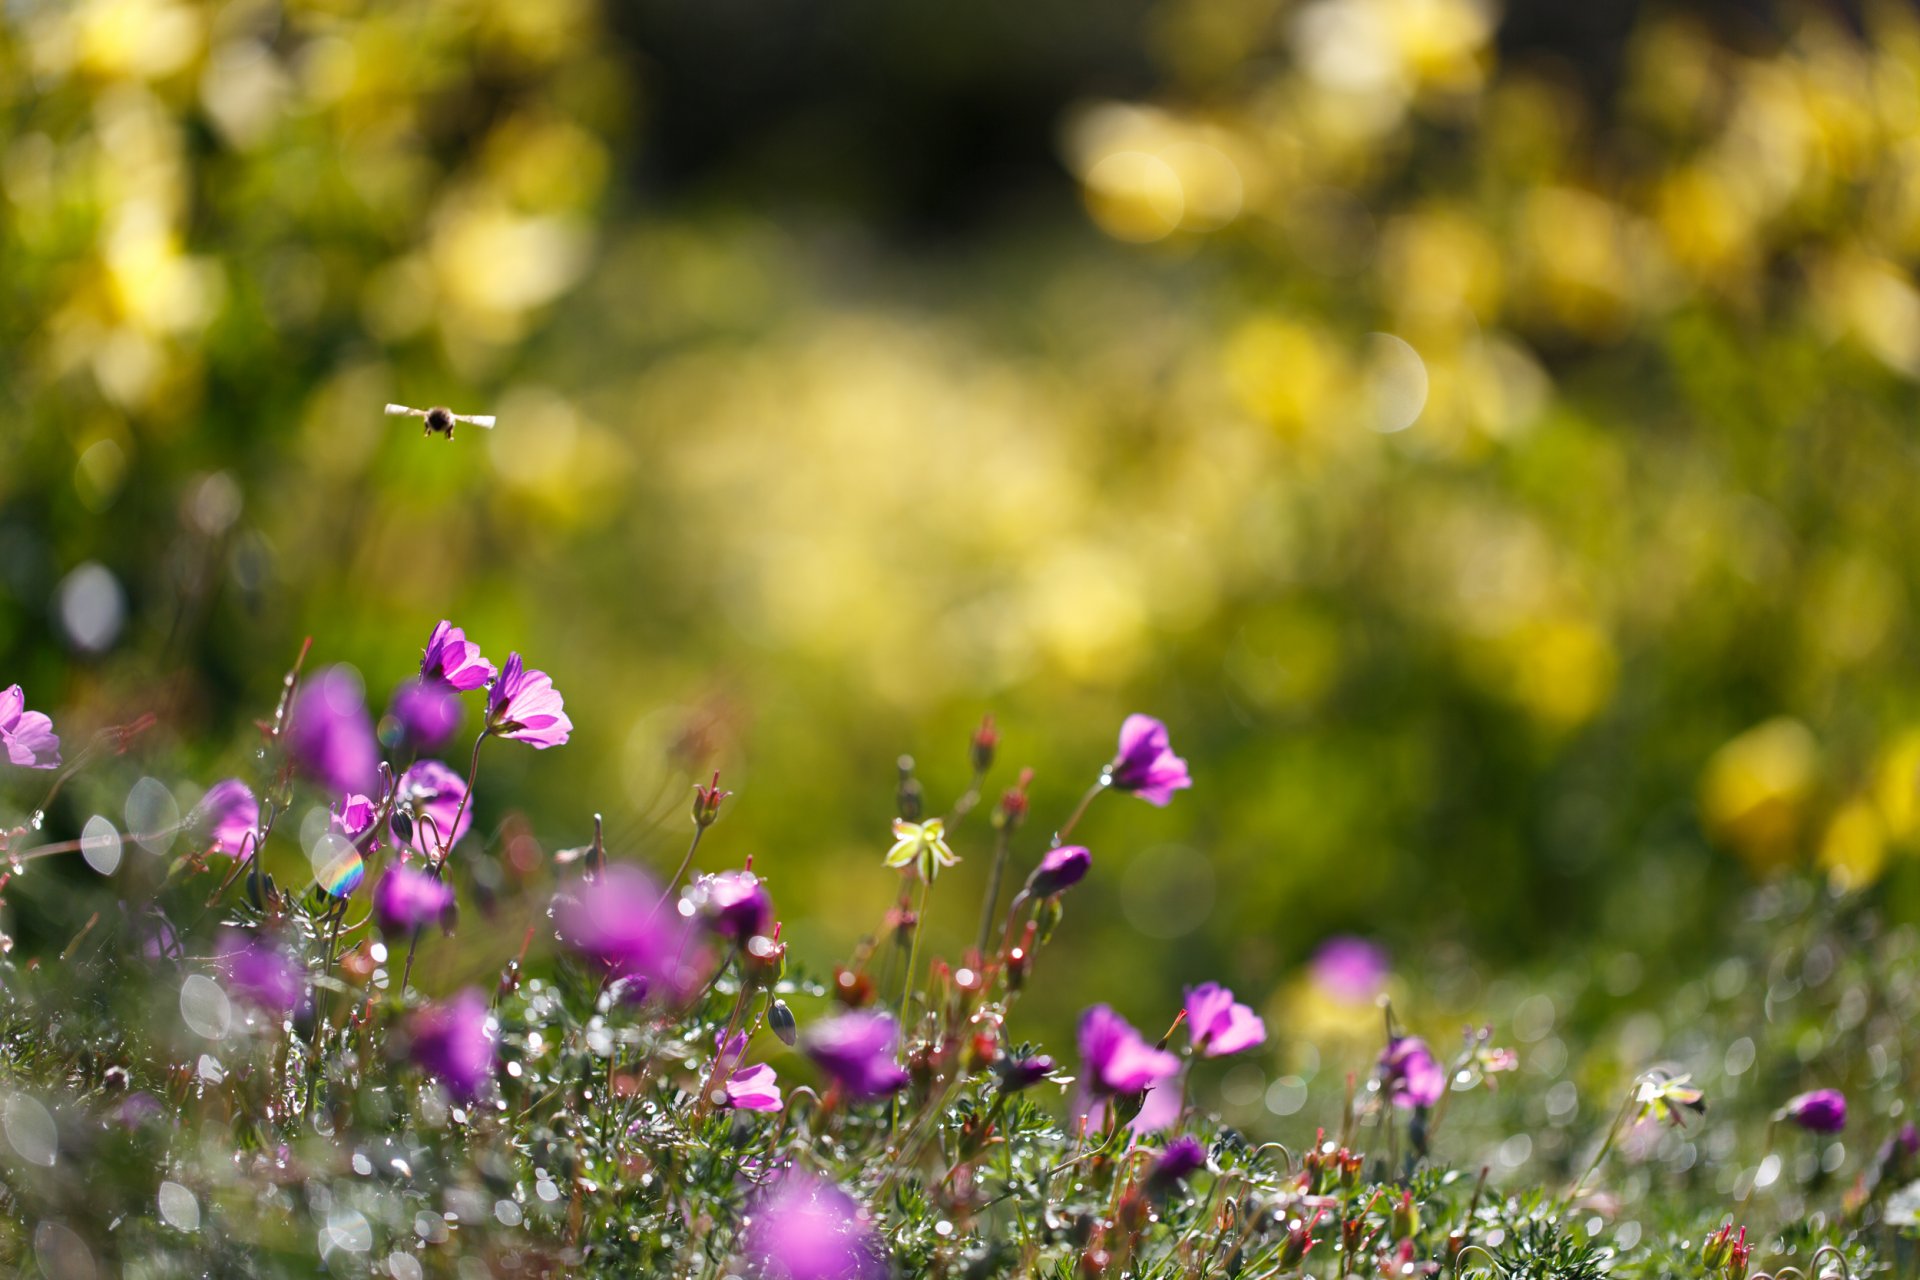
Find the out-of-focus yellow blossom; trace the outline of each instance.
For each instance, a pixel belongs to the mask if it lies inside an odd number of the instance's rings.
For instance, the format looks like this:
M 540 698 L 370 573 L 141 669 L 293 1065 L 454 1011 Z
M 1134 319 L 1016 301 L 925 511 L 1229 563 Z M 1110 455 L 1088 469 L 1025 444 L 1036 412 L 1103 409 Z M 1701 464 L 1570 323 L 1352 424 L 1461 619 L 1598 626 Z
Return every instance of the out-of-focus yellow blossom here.
M 1768 874 L 1789 865 L 1800 851 L 1807 806 L 1817 781 L 1819 750 L 1811 732 L 1798 720 L 1782 717 L 1762 723 L 1727 742 L 1708 761 L 1701 780 L 1700 801 L 1703 821 L 1711 837 L 1735 851 L 1756 874 Z
M 204 35 L 203 16 L 198 6 L 166 0 L 83 0 L 69 8 L 54 5 L 41 13 L 32 33 L 35 61 L 41 72 L 58 76 L 73 72 L 104 80 L 121 79 L 156 80 L 185 68 L 200 50 Z
M 1228 335 L 1223 354 L 1227 379 L 1245 408 L 1290 439 L 1309 439 L 1327 432 L 1337 414 L 1336 403 L 1351 384 L 1347 358 L 1333 348 L 1324 329 L 1280 316 L 1262 315 L 1246 318 Z
M 1905 271 L 1881 258 L 1856 251 L 1839 253 L 1813 265 L 1813 294 L 1821 318 L 1832 332 L 1850 337 L 1881 362 L 1908 377 L 1920 378 L 1920 294 Z
M 1159 109 L 1103 102 L 1080 110 L 1066 129 L 1067 153 L 1082 183 L 1089 213 L 1103 230 L 1118 239 L 1136 242 L 1159 240 L 1177 231 L 1210 232 L 1227 226 L 1240 214 L 1246 197 L 1245 154 L 1226 130 L 1177 118 Z
M 1891 838 L 1904 841 L 1920 830 L 1920 728 L 1907 730 L 1895 736 L 1882 751 L 1874 770 L 1872 793 L 1882 824 Z
M 1886 837 L 1879 814 L 1871 802 L 1857 798 L 1844 803 L 1830 820 L 1820 844 L 1817 857 L 1818 866 L 1826 872 L 1830 884 L 1839 892 L 1861 888 L 1879 879 L 1887 860 Z

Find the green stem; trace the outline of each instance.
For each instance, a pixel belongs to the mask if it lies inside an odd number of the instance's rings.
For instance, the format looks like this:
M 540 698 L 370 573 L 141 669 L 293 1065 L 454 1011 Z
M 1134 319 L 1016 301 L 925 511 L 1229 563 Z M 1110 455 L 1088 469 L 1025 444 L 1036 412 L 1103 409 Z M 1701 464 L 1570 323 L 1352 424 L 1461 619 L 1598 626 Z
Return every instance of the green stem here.
M 1010 857 L 1011 831 L 1004 825 L 998 834 L 994 861 L 992 867 L 986 896 L 983 903 L 977 943 L 977 948 L 984 959 L 997 909 L 998 900 L 1001 892 L 1005 867 Z
M 903 1048 L 907 1038 L 907 1012 L 912 996 L 921 936 L 924 932 L 931 879 L 922 882 L 912 940 L 910 946 L 900 1005 L 899 1019 Z
M 1067 820 L 1054 836 L 1054 844 L 1057 846 L 1064 843 L 1077 824 L 1085 814 L 1093 800 L 1110 786 L 1110 777 L 1104 769 L 1098 780 L 1084 793 L 1076 807 Z

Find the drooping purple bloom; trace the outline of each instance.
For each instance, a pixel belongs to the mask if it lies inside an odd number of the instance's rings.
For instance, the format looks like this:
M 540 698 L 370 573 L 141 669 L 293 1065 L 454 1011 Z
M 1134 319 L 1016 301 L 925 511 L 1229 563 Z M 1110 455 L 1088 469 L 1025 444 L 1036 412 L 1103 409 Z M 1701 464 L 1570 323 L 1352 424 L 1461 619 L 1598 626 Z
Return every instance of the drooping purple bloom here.
M 1034 1085 L 1052 1075 L 1056 1069 L 1056 1063 L 1050 1056 L 1042 1054 L 1019 1058 L 1003 1057 L 995 1063 L 994 1069 L 1000 1081 L 1001 1088 L 1007 1092 L 1018 1092 Z
M 693 988 L 706 958 L 689 943 L 690 924 L 669 904 L 663 904 L 661 887 L 640 868 L 622 864 L 609 866 L 596 877 L 575 879 L 556 899 L 555 916 L 562 945 L 619 978 L 642 984 L 647 992 L 663 989 L 679 995 Z
M 1025 891 L 1033 898 L 1049 897 L 1064 891 L 1084 878 L 1091 866 L 1091 856 L 1089 850 L 1081 846 L 1058 846 L 1047 851 L 1029 878 Z
M 422 682 L 439 682 L 456 690 L 467 691 L 484 686 L 496 676 L 496 669 L 481 653 L 480 646 L 467 640 L 462 629 L 443 619 L 434 629 L 422 657 L 420 675 Z
M 365 703 L 362 682 L 353 668 L 337 665 L 321 669 L 303 684 L 294 700 L 287 735 L 288 748 L 302 769 L 337 793 L 373 791 L 378 782 L 379 751 L 373 724 Z
M 909 1077 L 897 1062 L 899 1031 L 893 1017 L 884 1013 L 854 1010 L 814 1023 L 802 1040 L 806 1052 L 825 1074 L 858 1100 L 886 1096 L 907 1085 Z
M 751 938 L 768 934 L 772 930 L 774 910 L 772 901 L 759 877 L 749 870 L 723 872 L 702 877 L 690 887 L 686 896 L 689 904 L 716 934 L 743 944 Z
M 1380 1057 L 1378 1067 L 1382 1083 L 1395 1105 L 1405 1108 L 1425 1108 L 1433 1106 L 1445 1092 L 1447 1083 L 1445 1071 L 1433 1056 L 1425 1041 L 1418 1036 L 1393 1037 Z
M 1182 1082 L 1176 1078 L 1157 1084 L 1144 1093 L 1139 1111 L 1128 1124 L 1128 1130 L 1137 1137 L 1154 1134 L 1175 1126 L 1180 1120 L 1185 1108 L 1185 1090 Z
M 364 795 L 353 793 L 345 796 L 335 805 L 330 806 L 329 829 L 352 840 L 356 840 L 372 826 L 377 816 L 377 808 L 371 799 Z
M 1108 1006 L 1101 1004 L 1087 1009 L 1080 1020 L 1078 1035 L 1080 1053 L 1086 1068 L 1088 1087 L 1098 1096 L 1139 1093 L 1175 1075 L 1180 1068 L 1177 1056 L 1148 1044 L 1134 1028 Z
M 1167 806 L 1174 791 L 1189 788 L 1191 781 L 1186 762 L 1171 751 L 1165 724 L 1150 716 L 1135 714 L 1126 717 L 1120 733 L 1118 754 L 1108 768 L 1109 784 L 1119 790 L 1134 793 L 1158 807 Z
M 388 711 L 387 740 L 400 749 L 426 753 L 437 752 L 451 739 L 460 722 L 462 708 L 457 693 L 444 682 L 424 680 L 409 680 L 394 689 Z
M 765 1062 L 747 1068 L 733 1071 L 723 1084 L 729 1107 L 737 1110 L 776 1111 L 781 1108 L 783 1101 L 774 1068 Z
M 298 961 L 266 940 L 230 930 L 221 936 L 214 955 L 214 966 L 221 975 L 228 991 L 270 1014 L 284 1018 L 291 1015 L 304 1004 L 306 995 L 305 969 Z
M 470 828 L 473 817 L 472 806 L 461 804 L 467 794 L 467 784 L 452 768 L 437 760 L 420 760 L 405 771 L 398 781 L 389 829 L 396 846 L 405 845 L 422 854 L 437 859 L 459 842 Z
M 44 770 L 58 767 L 61 762 L 59 737 L 54 733 L 50 718 L 42 712 L 26 710 L 22 686 L 15 684 L 0 692 L 0 749 L 4 749 L 8 762 L 14 766 Z
M 250 788 L 238 778 L 230 778 L 218 782 L 208 789 L 195 809 L 190 820 L 195 829 L 202 831 L 209 843 L 207 851 L 242 858 L 252 857 L 259 821 L 259 805 Z
M 1782 1110 L 1783 1115 L 1804 1129 L 1817 1133 L 1837 1133 L 1844 1129 L 1847 1117 L 1847 1103 L 1843 1093 L 1834 1089 L 1821 1089 L 1799 1094 L 1790 1099 Z
M 1340 935 L 1328 939 L 1316 952 L 1311 963 L 1311 974 L 1314 984 L 1329 996 L 1346 1003 L 1363 1003 L 1371 1001 L 1385 986 L 1389 970 L 1387 955 L 1383 949 L 1366 939 L 1351 935 Z
M 751 1274 L 764 1280 L 883 1280 L 889 1273 L 885 1250 L 856 1201 L 838 1186 L 809 1174 L 789 1170 L 758 1197 L 750 1209 L 744 1243 Z
M 1257 1046 L 1266 1040 L 1265 1023 L 1249 1006 L 1236 1002 L 1231 991 L 1215 983 L 1207 983 L 1187 991 L 1185 1001 L 1189 1031 L 1196 1050 L 1206 1057 L 1224 1056 Z
M 447 1001 L 419 1009 L 409 1021 L 410 1057 L 425 1073 L 441 1082 L 456 1099 L 469 1102 L 478 1096 L 492 1078 L 498 1033 L 490 1015 L 486 998 L 476 988 L 467 988 Z
M 551 679 L 542 671 L 524 669 L 520 654 L 512 651 L 492 690 L 489 703 L 489 724 L 496 735 L 525 742 L 538 749 L 559 745 L 568 741 L 572 725 L 564 711 L 562 697 L 553 687 Z
M 373 895 L 373 914 L 382 932 L 390 936 L 408 935 L 432 922 L 439 922 L 443 928 L 450 928 L 455 905 L 455 894 L 451 885 L 427 872 L 408 865 L 394 865 L 389 868 L 375 887 Z
M 1205 1167 L 1207 1160 L 1206 1148 L 1193 1136 L 1177 1137 L 1164 1149 L 1151 1167 L 1147 1176 L 1149 1192 L 1164 1195 Z

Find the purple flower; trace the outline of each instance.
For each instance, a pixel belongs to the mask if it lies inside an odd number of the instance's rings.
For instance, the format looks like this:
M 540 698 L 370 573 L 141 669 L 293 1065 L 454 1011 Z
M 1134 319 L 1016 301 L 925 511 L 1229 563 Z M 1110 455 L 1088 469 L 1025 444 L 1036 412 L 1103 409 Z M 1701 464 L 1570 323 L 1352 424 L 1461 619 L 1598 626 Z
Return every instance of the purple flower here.
M 352 840 L 356 840 L 372 826 L 377 816 L 377 808 L 369 797 L 354 792 L 343 797 L 339 803 L 330 807 L 329 829 Z
M 856 1010 L 822 1020 L 811 1027 L 804 1040 L 805 1051 L 826 1075 L 857 1099 L 870 1099 L 889 1095 L 908 1084 L 908 1075 L 897 1063 L 898 1028 L 893 1018 L 887 1014 Z
M 562 944 L 615 976 L 644 982 L 648 991 L 664 986 L 675 993 L 687 991 L 697 982 L 703 957 L 688 946 L 689 923 L 669 906 L 662 906 L 660 886 L 642 870 L 628 865 L 611 865 L 593 879 L 576 879 L 557 897 L 555 915 Z
M 1207 1150 L 1198 1140 L 1190 1136 L 1182 1136 L 1170 1142 L 1153 1164 L 1147 1176 L 1148 1189 L 1152 1192 L 1164 1195 L 1206 1166 Z
M 1088 1085 L 1096 1095 L 1136 1094 L 1177 1074 L 1180 1060 L 1170 1053 L 1147 1044 L 1137 1031 L 1104 1003 L 1085 1010 L 1078 1027 L 1079 1050 L 1088 1074 Z
M 481 687 L 497 675 L 494 666 L 482 656 L 479 646 L 467 640 L 462 629 L 443 619 L 435 628 L 423 653 L 419 676 L 423 682 L 439 682 L 456 690 L 467 691 Z
M 222 936 L 216 948 L 214 962 L 229 991 L 270 1014 L 282 1017 L 291 1016 L 306 1000 L 305 968 L 296 960 L 264 940 L 231 930 Z
M 1056 1069 L 1056 1062 L 1049 1056 L 1043 1054 L 1019 1058 L 1003 1057 L 995 1065 L 994 1069 L 1000 1080 L 1002 1090 L 1009 1092 L 1021 1091 L 1034 1085 L 1052 1075 Z
M 15 684 L 0 692 L 0 747 L 4 747 L 8 761 L 15 766 L 42 770 L 56 768 L 61 763 L 59 738 L 54 734 L 51 719 L 42 712 L 25 710 L 22 686 Z
M 885 1251 L 855 1200 L 836 1185 L 809 1174 L 789 1170 L 757 1198 L 750 1209 L 744 1242 L 751 1273 L 766 1280 L 883 1280 L 889 1273 Z
M 393 865 L 375 886 L 373 897 L 373 914 L 382 932 L 391 936 L 407 934 L 432 922 L 439 921 L 443 928 L 451 928 L 455 905 L 455 893 L 450 885 L 427 872 L 405 865 Z
M 1378 1067 L 1382 1082 L 1395 1105 L 1406 1108 L 1426 1108 L 1434 1105 L 1446 1091 L 1446 1074 L 1422 1038 L 1409 1036 L 1392 1038 L 1380 1057 Z
M 163 1115 L 165 1108 L 152 1093 L 142 1090 L 129 1093 L 114 1110 L 114 1118 L 124 1128 L 134 1130 Z
M 512 651 L 492 691 L 489 704 L 489 725 L 497 735 L 525 742 L 539 750 L 565 743 L 570 735 L 571 722 L 564 712 L 561 695 L 554 689 L 550 678 L 542 671 L 524 669 L 520 655 Z
M 1388 959 L 1383 949 L 1366 939 L 1351 935 L 1340 935 L 1329 939 L 1317 950 L 1310 965 L 1313 983 L 1332 998 L 1348 1003 L 1364 1003 L 1372 1000 L 1384 987 L 1388 976 Z
M 437 752 L 451 739 L 460 722 L 462 708 L 457 694 L 443 682 L 425 680 L 410 680 L 395 688 L 387 713 L 389 725 L 382 729 L 387 741 L 400 748 L 425 753 Z
M 1195 1048 L 1205 1057 L 1218 1057 L 1255 1047 L 1266 1040 L 1266 1029 L 1263 1021 L 1247 1005 L 1235 1002 L 1231 991 L 1215 983 L 1207 983 L 1187 991 L 1185 1001 L 1189 1030 Z
M 468 988 L 447 1001 L 418 1010 L 408 1022 L 412 1061 L 430 1076 L 440 1081 L 457 1100 L 472 1101 L 492 1079 L 498 1033 L 491 1019 L 486 998 L 476 988 Z
M 1179 1080 L 1175 1079 L 1158 1084 L 1146 1091 L 1142 1098 L 1140 1109 L 1128 1125 L 1130 1132 L 1137 1136 L 1154 1134 L 1172 1127 L 1178 1123 L 1185 1109 L 1185 1089 Z
M 294 700 L 287 735 L 289 751 L 303 770 L 336 792 L 371 792 L 378 783 L 379 752 L 372 722 L 365 704 L 361 679 L 351 668 L 338 665 L 321 669 L 302 685 Z
M 736 1110 L 777 1111 L 782 1107 L 782 1094 L 776 1082 L 776 1072 L 772 1066 L 762 1063 L 745 1069 L 733 1071 L 725 1081 L 724 1088 L 729 1106 Z
M 1189 788 L 1191 780 L 1185 761 L 1172 753 L 1165 724 L 1150 716 L 1135 714 L 1127 717 L 1121 728 L 1118 753 L 1107 769 L 1109 784 L 1119 790 L 1134 793 L 1156 806 L 1163 807 L 1168 804 L 1174 791 Z
M 467 794 L 466 782 L 446 764 L 436 760 L 421 760 L 410 766 L 398 781 L 389 829 L 396 846 L 405 845 L 426 856 L 439 859 L 464 837 L 472 823 L 472 806 L 461 804 Z
M 1847 1114 L 1847 1101 L 1840 1091 L 1832 1089 L 1821 1089 L 1796 1095 L 1787 1102 L 1780 1114 L 1808 1131 L 1818 1133 L 1836 1133 L 1845 1128 Z
M 218 782 L 208 789 L 195 809 L 190 821 L 198 829 L 203 830 L 210 843 L 208 851 L 243 858 L 252 856 L 259 820 L 259 805 L 249 787 L 236 777 Z
M 1047 851 L 1031 875 L 1025 890 L 1033 898 L 1051 897 L 1078 883 L 1087 873 L 1091 865 L 1091 854 L 1084 846 L 1058 846 Z
M 688 890 L 687 901 L 717 935 L 742 943 L 754 937 L 769 934 L 773 924 L 773 904 L 760 879 L 749 870 L 723 872 L 702 877 Z

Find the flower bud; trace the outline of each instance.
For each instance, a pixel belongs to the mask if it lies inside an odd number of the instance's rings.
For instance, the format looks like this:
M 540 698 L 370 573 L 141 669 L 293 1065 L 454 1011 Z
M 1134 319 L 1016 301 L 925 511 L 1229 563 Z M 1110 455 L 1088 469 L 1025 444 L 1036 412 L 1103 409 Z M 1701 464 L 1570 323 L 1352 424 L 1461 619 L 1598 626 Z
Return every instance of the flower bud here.
M 1410 1191 L 1404 1191 L 1400 1202 L 1394 1206 L 1390 1214 L 1390 1228 L 1395 1239 L 1411 1239 L 1417 1236 L 1420 1226 L 1420 1214 Z
M 973 768 L 977 774 L 986 774 L 993 764 L 999 738 L 990 713 L 983 720 L 971 739 L 970 752 Z
M 843 966 L 835 966 L 833 992 L 837 1001 L 848 1008 L 861 1008 L 871 1003 L 874 997 L 873 981 L 862 972 L 850 970 Z
M 1091 854 L 1085 847 L 1066 845 L 1048 850 L 1029 878 L 1025 891 L 1033 898 L 1047 898 L 1059 894 L 1084 878 L 1091 865 Z
M 772 935 L 755 935 L 747 940 L 741 952 L 741 965 L 745 981 L 763 987 L 772 987 L 784 975 L 787 946 L 780 939 L 781 925 L 775 924 Z
M 996 829 L 1011 831 L 1018 828 L 1026 817 L 1030 803 L 1027 790 L 1033 776 L 1032 768 L 1023 768 L 1015 786 L 1004 792 L 993 814 L 993 824 Z
M 898 760 L 897 810 L 900 818 L 907 822 L 919 822 L 923 809 L 923 791 L 914 773 L 915 763 L 911 755 L 901 755 Z
M 704 830 L 717 820 L 722 802 L 731 796 L 732 792 L 719 789 L 719 772 L 713 774 L 711 784 L 704 786 L 695 784 L 692 808 L 692 818 L 697 827 Z
M 797 1043 L 797 1022 L 788 1005 L 782 999 L 775 999 L 768 1008 L 766 1019 L 768 1027 L 783 1044 L 791 1047 Z

